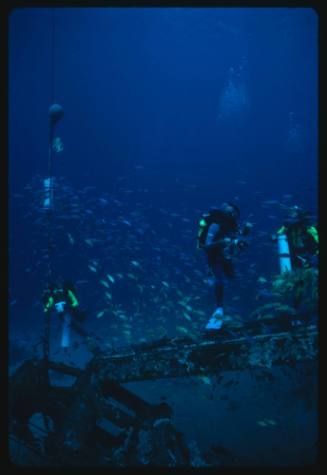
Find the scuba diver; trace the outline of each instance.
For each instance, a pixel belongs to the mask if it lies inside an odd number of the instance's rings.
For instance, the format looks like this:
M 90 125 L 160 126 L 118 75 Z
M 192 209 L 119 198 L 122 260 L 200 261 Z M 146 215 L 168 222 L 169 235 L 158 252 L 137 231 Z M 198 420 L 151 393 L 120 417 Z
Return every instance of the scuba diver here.
M 63 313 L 67 312 L 74 316 L 78 315 L 77 310 L 79 306 L 79 303 L 75 295 L 75 291 L 74 287 L 72 283 L 67 281 L 62 284 L 50 283 L 45 291 L 43 295 L 44 307 L 44 312 L 46 313 L 53 309 L 53 306 L 59 315 Z
M 310 213 L 306 212 L 298 206 L 292 206 L 289 210 L 288 216 L 279 230 L 272 237 L 273 241 L 278 241 L 280 265 L 281 272 L 290 271 L 294 268 L 300 268 L 317 267 L 318 263 L 319 243 L 319 237 L 317 227 L 312 224 Z
M 239 208 L 234 204 L 229 202 L 224 202 L 219 208 L 213 207 L 210 209 L 208 214 L 204 214 L 199 222 L 198 245 L 198 249 L 202 249 L 207 253 L 209 267 L 215 279 L 215 290 L 217 307 L 205 328 L 208 330 L 219 330 L 223 322 L 223 304 L 224 274 L 233 279 L 235 273 L 231 257 L 247 247 L 249 243 L 241 237 L 248 235 L 252 228 L 252 224 L 247 221 L 241 229 L 238 224 L 240 216 Z
M 71 282 L 66 281 L 63 284 L 49 283 L 47 289 L 43 292 L 44 312 L 48 313 L 54 310 L 63 318 L 63 332 L 61 346 L 65 348 L 69 347 L 70 343 L 69 332 L 70 327 L 72 326 L 76 332 L 83 336 L 87 335 L 85 332 L 77 323 L 85 320 L 86 311 L 79 309 L 79 303 L 76 297 L 76 292 L 74 286 Z

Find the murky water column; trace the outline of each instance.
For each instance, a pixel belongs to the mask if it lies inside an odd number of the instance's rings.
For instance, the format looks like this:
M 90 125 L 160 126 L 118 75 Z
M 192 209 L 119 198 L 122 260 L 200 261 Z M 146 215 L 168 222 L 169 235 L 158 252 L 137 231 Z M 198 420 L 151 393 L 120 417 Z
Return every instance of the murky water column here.
M 230 67 L 228 73 L 227 83 L 222 92 L 219 99 L 217 118 L 217 122 L 218 124 L 230 122 L 234 123 L 243 120 L 249 109 L 250 103 L 246 86 L 246 82 L 245 78 L 247 65 L 247 58 L 243 56 L 240 63 L 237 67 Z
M 286 143 L 286 148 L 289 153 L 296 154 L 300 152 L 303 148 L 303 137 L 300 123 L 295 113 L 292 110 L 288 115 L 288 125 Z

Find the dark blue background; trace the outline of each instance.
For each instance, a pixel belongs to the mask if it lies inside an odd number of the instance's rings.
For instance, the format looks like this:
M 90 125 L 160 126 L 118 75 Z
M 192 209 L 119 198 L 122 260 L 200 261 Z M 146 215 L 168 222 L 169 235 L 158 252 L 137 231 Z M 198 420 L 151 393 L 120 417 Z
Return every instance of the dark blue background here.
M 317 102 L 318 20 L 314 10 L 297 8 L 198 9 L 194 8 L 152 9 L 131 8 L 121 9 L 55 9 L 55 101 L 65 106 L 65 117 L 58 130 L 66 149 L 54 159 L 54 176 L 65 176 L 76 188 L 94 184 L 99 192 L 112 191 L 119 176 L 128 177 L 130 187 L 145 186 L 154 192 L 160 188 L 170 191 L 162 195 L 148 195 L 154 207 L 164 204 L 178 210 L 180 201 L 186 199 L 190 209 L 205 210 L 211 205 L 236 196 L 244 219 L 251 214 L 257 230 L 274 231 L 279 223 L 267 218 L 271 212 L 260 206 L 263 199 L 281 199 L 283 194 L 293 194 L 292 202 L 316 212 L 318 164 L 317 153 Z M 51 41 L 52 9 L 17 9 L 10 15 L 9 42 L 9 172 L 10 196 L 21 191 L 34 175 L 47 175 L 48 126 L 48 108 L 51 101 Z M 40 281 L 26 281 L 23 268 L 33 263 L 29 235 L 31 222 L 24 225 L 14 204 L 10 199 L 10 247 L 16 251 L 10 254 L 10 297 L 38 296 Z M 229 68 L 238 68 L 245 56 L 246 66 L 243 78 L 250 105 L 242 120 L 217 121 L 219 99 L 228 81 Z M 300 148 L 292 152 L 286 145 L 291 111 L 300 125 Z M 276 257 L 268 255 L 263 261 L 272 272 L 277 271 Z M 191 184 L 198 185 L 194 193 L 182 194 L 181 186 Z M 140 172 L 134 169 L 139 165 L 145 168 Z
M 153 230 L 166 239 L 165 252 L 177 245 L 185 256 L 173 264 L 187 276 L 187 256 L 192 260 L 192 270 L 205 271 L 205 260 L 197 257 L 195 246 L 198 218 L 212 205 L 231 199 L 240 206 L 242 219 L 250 219 L 254 224 L 251 246 L 238 266 L 241 275 L 227 292 L 227 299 L 245 319 L 258 302 L 254 301 L 256 278 L 261 275 L 268 277 L 278 272 L 276 249 L 269 241 L 269 235 L 279 227 L 285 213 L 277 206 L 264 206 L 265 199 L 300 205 L 317 214 L 318 150 L 318 18 L 314 10 L 301 8 L 232 8 L 228 9 L 176 8 L 128 9 L 72 8 L 55 9 L 55 68 L 53 76 L 51 60 L 52 10 L 48 8 L 26 8 L 13 11 L 9 20 L 9 255 L 10 332 L 13 338 L 22 332 L 39 336 L 42 329 L 42 309 L 39 304 L 46 278 L 44 265 L 35 265 L 46 242 L 35 225 L 40 215 L 32 206 L 42 189 L 28 188 L 36 176 L 47 177 L 49 106 L 53 100 L 64 107 L 65 115 L 56 132 L 64 142 L 64 151 L 54 157 L 54 176 L 68 181 L 76 192 L 87 186 L 95 186 L 94 197 L 106 193 L 123 203 L 122 207 L 130 212 L 134 205 L 133 198 L 120 193 L 120 178 L 130 190 L 147 188 L 142 204 L 151 208 Z M 231 77 L 244 88 L 249 106 L 227 118 L 219 119 L 221 100 Z M 90 273 L 79 253 L 67 252 L 59 273 L 74 280 L 88 278 Z M 96 298 L 99 284 L 93 280 L 79 295 L 83 304 L 89 308 L 88 325 L 103 324 L 94 314 L 101 309 Z M 157 211 L 160 207 L 190 220 L 167 229 L 167 222 Z M 300 130 L 294 143 L 288 143 L 291 112 Z M 289 446 L 283 457 L 296 457 L 302 441 Z M 110 221 L 112 208 L 100 208 L 96 218 Z M 253 449 L 260 446 L 261 435 L 245 436 Z M 276 434 L 276 444 L 288 445 L 288 434 L 284 439 Z M 208 294 L 208 304 L 203 310 L 213 309 L 214 298 Z M 194 239 L 183 236 L 182 228 L 189 228 Z M 244 68 L 239 80 L 233 76 L 242 64 Z M 55 95 L 51 98 L 51 79 L 55 80 Z M 297 424 L 307 424 L 301 415 L 296 417 Z M 125 290 L 123 285 L 116 297 L 123 299 Z M 167 259 L 162 258 L 162 269 L 170 265 Z M 240 295 L 239 303 L 232 303 L 232 296 Z M 173 278 L 169 283 L 179 286 L 181 281 Z M 168 280 L 166 269 L 159 279 Z M 297 425 L 293 433 L 304 434 Z M 90 235 L 78 236 L 81 242 Z M 232 432 L 225 433 L 236 441 Z M 166 323 L 174 328 L 174 320 Z M 316 424 L 310 414 L 310 424 Z M 195 430 L 193 423 L 187 430 Z

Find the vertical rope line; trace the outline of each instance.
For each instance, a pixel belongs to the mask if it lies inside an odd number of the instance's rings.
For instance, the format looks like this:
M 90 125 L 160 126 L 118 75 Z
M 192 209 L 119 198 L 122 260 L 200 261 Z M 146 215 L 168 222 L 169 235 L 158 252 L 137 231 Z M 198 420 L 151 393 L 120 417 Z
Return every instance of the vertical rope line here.
M 51 79 L 51 104 L 53 104 L 55 99 L 55 10 L 53 7 L 51 10 Z
M 52 146 L 53 140 L 53 126 L 50 115 L 49 130 L 48 166 L 48 179 L 50 179 L 50 206 L 46 211 L 47 215 L 48 235 L 48 247 L 47 278 L 48 286 L 53 279 L 53 273 L 52 262 L 54 245 L 53 247 L 53 209 L 51 203 L 53 204 L 54 183 L 53 182 L 53 150 Z M 50 56 L 50 105 L 54 104 L 55 96 L 55 9 L 51 8 L 51 32 L 50 47 L 51 51 Z M 48 380 L 49 345 L 50 347 L 50 310 L 45 314 L 44 331 L 44 342 L 43 349 L 45 365 L 45 376 Z

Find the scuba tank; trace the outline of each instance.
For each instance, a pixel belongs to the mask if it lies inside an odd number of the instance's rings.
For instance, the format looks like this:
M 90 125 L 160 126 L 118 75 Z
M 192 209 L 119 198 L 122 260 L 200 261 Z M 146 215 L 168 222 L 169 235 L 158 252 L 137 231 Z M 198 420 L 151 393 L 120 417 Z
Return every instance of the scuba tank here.
M 63 318 L 63 327 L 61 343 L 61 347 L 64 348 L 68 348 L 70 345 L 70 334 L 71 322 L 72 318 L 70 314 L 66 313 Z
M 289 246 L 288 241 L 286 234 L 282 233 L 277 235 L 278 253 L 279 257 L 280 273 L 288 272 L 292 271 L 292 267 L 291 262 Z
M 44 198 L 43 205 L 44 209 L 52 209 L 53 207 L 53 178 L 50 177 L 43 180 L 44 190 Z

